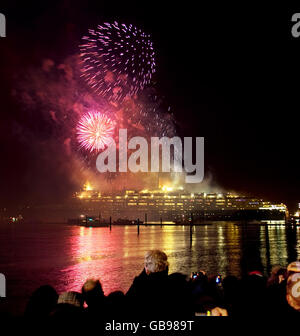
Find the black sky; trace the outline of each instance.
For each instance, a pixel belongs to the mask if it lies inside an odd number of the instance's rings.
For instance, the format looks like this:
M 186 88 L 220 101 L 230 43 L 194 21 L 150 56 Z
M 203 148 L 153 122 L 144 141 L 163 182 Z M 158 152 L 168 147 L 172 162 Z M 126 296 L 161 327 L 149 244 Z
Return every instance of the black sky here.
M 182 136 L 205 136 L 205 160 L 206 172 L 210 172 L 217 183 L 226 189 L 235 190 L 265 197 L 271 200 L 285 202 L 290 206 L 295 206 L 300 199 L 300 184 L 298 162 L 299 150 L 300 40 L 291 36 L 291 15 L 300 9 L 279 7 L 273 4 L 267 6 L 239 4 L 208 5 L 204 2 L 135 2 L 87 1 L 1 1 L 0 10 L 7 17 L 7 37 L 0 39 L 0 95 L 1 103 L 0 136 L 1 178 L 0 199 L 1 205 L 23 202 L 25 198 L 41 197 L 46 187 L 49 200 L 57 194 L 65 196 L 71 186 L 57 167 L 61 162 L 54 158 L 51 166 L 42 159 L 43 155 L 20 140 L 20 135 L 15 128 L 15 120 L 31 127 L 36 123 L 36 135 L 39 140 L 47 131 L 47 126 L 41 121 L 30 119 L 29 114 L 24 114 L 19 102 L 15 102 L 11 94 L 15 84 L 14 74 L 41 64 L 42 58 L 62 59 L 76 52 L 79 41 L 88 29 L 104 21 L 114 20 L 136 24 L 152 35 L 157 53 L 157 70 L 156 78 L 158 90 L 170 104 L 178 122 Z

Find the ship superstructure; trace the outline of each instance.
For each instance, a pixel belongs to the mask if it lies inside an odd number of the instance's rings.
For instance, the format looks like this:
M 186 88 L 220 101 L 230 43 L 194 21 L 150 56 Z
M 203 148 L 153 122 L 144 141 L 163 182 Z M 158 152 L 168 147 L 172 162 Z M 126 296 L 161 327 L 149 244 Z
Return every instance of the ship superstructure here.
M 185 221 L 192 216 L 194 220 L 213 219 L 225 220 L 228 219 L 285 219 L 287 215 L 287 207 L 283 204 L 273 204 L 268 201 L 254 197 L 238 195 L 233 193 L 220 193 L 188 192 L 182 187 L 174 188 L 170 186 L 163 186 L 156 190 L 125 190 L 121 192 L 107 193 L 102 193 L 96 190 L 87 182 L 83 190 L 74 194 L 74 199 L 76 206 L 81 212 L 98 215 L 104 218 L 109 218 L 111 215 L 114 219 L 119 218 L 142 218 L 146 215 L 148 221 Z

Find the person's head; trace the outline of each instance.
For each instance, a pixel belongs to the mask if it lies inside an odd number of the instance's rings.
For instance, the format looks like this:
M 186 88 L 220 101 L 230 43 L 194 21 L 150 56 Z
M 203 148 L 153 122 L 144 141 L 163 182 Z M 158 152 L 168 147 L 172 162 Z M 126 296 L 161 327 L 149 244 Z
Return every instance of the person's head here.
M 222 284 L 224 291 L 231 293 L 236 292 L 239 285 L 239 282 L 238 278 L 232 275 L 227 275 L 223 280 Z
M 89 307 L 92 306 L 98 305 L 101 303 L 105 296 L 103 291 L 102 286 L 99 280 L 89 279 L 83 284 L 82 291 L 83 298 L 86 303 Z
M 113 291 L 115 292 L 111 292 L 107 297 L 109 299 L 113 301 L 116 301 L 123 300 L 125 297 L 124 293 L 121 291 Z
M 188 290 L 188 286 L 187 277 L 186 275 L 178 272 L 177 272 L 169 275 L 168 279 L 169 279 L 170 292 L 174 295 L 178 297 L 179 296 L 185 295 L 186 291 Z
M 208 290 L 209 284 L 208 278 L 205 272 L 201 271 L 199 272 L 197 272 L 196 277 L 191 276 L 190 286 L 193 296 L 206 295 Z
M 57 303 L 60 304 L 66 304 L 77 307 L 78 308 L 82 308 L 83 306 L 83 299 L 82 294 L 74 291 L 68 291 L 70 292 L 65 292 L 60 295 L 59 295 Z
M 114 291 L 107 295 L 106 299 L 105 310 L 106 316 L 113 316 L 120 319 L 124 319 L 128 311 L 127 300 L 123 292 L 121 291 Z
M 54 288 L 48 285 L 45 285 L 40 287 L 35 291 L 34 291 L 30 298 L 25 311 L 25 315 L 28 316 L 47 316 L 55 306 L 57 302 L 58 296 L 58 295 Z
M 167 272 L 169 264 L 167 260 L 167 255 L 163 252 L 159 250 L 151 250 L 146 253 L 145 258 L 145 270 L 147 274 L 159 272 L 163 272 L 163 271 Z
M 271 274 L 268 280 L 268 285 L 277 285 L 279 284 L 286 279 L 287 269 L 283 267 L 279 266 L 281 265 L 277 265 L 272 268 Z
M 248 275 L 252 275 L 254 274 L 263 276 L 264 269 L 262 264 L 260 255 L 256 248 L 252 246 L 245 248 L 241 259 L 241 263 L 242 277 L 247 277 Z
M 176 272 L 177 273 L 173 273 L 169 275 L 169 280 L 177 284 L 185 286 L 187 283 L 187 277 L 186 275 L 182 273 Z
M 300 273 L 294 273 L 289 276 L 287 280 L 286 293 L 286 298 L 289 305 L 293 308 L 298 311 L 300 311 Z
M 243 297 L 242 301 L 245 303 L 250 310 L 259 305 L 265 300 L 267 283 L 267 279 L 260 274 L 261 273 L 256 273 L 252 272 L 252 273 L 246 276 L 241 279 L 241 285 L 240 289 L 241 293 L 241 298 Z
M 287 268 L 287 277 L 288 277 L 293 274 L 296 273 L 300 273 L 300 261 L 295 261 L 291 263 L 290 263 Z
M 232 304 L 233 302 L 234 300 L 235 302 L 240 294 L 240 280 L 236 277 L 232 275 L 228 275 L 223 279 L 222 284 L 224 296 L 225 301 L 230 303 Z
M 126 300 L 124 293 L 121 291 L 113 291 L 115 292 L 111 292 L 107 297 L 107 304 L 113 306 L 114 308 L 114 309 L 118 306 L 123 305 L 125 302 L 125 298 Z

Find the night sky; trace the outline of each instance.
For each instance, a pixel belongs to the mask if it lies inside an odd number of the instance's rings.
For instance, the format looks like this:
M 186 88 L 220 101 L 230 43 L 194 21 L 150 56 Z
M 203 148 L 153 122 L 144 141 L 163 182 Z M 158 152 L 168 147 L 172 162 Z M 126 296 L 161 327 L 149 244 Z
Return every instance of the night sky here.
M 300 199 L 300 185 L 298 159 L 299 149 L 300 38 L 291 37 L 291 15 L 300 10 L 277 7 L 273 4 L 265 7 L 249 5 L 202 5 L 196 6 L 196 2 L 135 2 L 87 1 L 1 1 L 0 10 L 7 17 L 7 38 L 0 38 L 0 91 L 1 111 L 0 134 L 0 206 L 19 205 L 35 199 L 47 202 L 62 199 L 78 187 L 68 178 L 69 172 L 61 168 L 65 159 L 58 144 L 45 145 L 55 134 L 43 114 L 33 113 L 28 107 L 24 108 L 22 100 L 14 95 L 14 90 L 19 84 L 19 78 L 41 65 L 43 59 L 52 59 L 59 62 L 69 56 L 77 53 L 81 37 L 90 29 L 103 22 L 115 20 L 139 26 L 152 35 L 157 55 L 157 71 L 155 79 L 157 89 L 171 107 L 177 121 L 178 132 L 184 136 L 205 136 L 205 172 L 211 175 L 215 183 L 225 189 L 238 191 L 285 203 L 292 209 Z

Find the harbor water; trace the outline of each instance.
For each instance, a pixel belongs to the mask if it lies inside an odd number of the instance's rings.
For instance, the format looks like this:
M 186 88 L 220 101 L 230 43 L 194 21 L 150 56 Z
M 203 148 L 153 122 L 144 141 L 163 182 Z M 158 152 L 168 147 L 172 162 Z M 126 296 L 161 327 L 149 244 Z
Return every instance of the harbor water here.
M 100 279 L 106 294 L 116 290 L 127 291 L 133 279 L 143 269 L 143 258 L 146 251 L 152 249 L 161 249 L 167 253 L 170 264 L 170 272 L 181 272 L 189 275 L 192 271 L 205 270 L 210 274 L 233 275 L 240 277 L 243 270 L 243 259 L 256 255 L 260 260 L 267 275 L 273 266 L 279 264 L 284 265 L 299 258 L 300 252 L 300 227 L 288 226 L 276 222 L 271 225 L 266 225 L 232 222 L 214 222 L 209 225 L 194 226 L 191 239 L 189 226 L 164 226 L 156 225 L 140 226 L 138 235 L 137 226 L 113 226 L 111 230 L 106 227 L 93 228 L 58 224 L 13 224 L 0 226 L 0 272 L 6 276 L 7 297 L 0 300 L 0 310 L 16 314 L 21 314 L 31 293 L 38 287 L 45 284 L 50 284 L 60 293 L 64 291 L 73 290 L 80 291 L 82 285 L 86 279 L 91 277 Z

